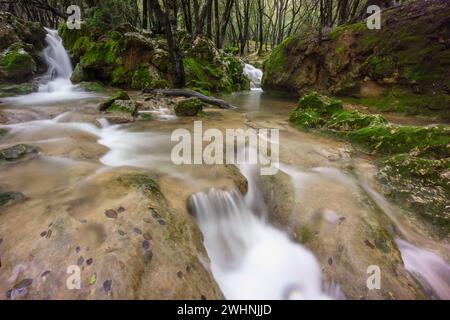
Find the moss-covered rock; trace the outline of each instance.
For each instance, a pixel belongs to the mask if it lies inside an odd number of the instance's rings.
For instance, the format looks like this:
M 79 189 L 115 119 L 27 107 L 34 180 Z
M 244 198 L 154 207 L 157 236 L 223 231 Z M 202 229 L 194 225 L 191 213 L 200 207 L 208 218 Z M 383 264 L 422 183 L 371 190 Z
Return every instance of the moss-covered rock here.
M 138 110 L 136 105 L 133 101 L 129 100 L 122 100 L 116 99 L 112 104 L 107 110 L 109 112 L 120 112 L 129 114 L 133 116 L 137 116 L 138 114 Z
M 104 91 L 105 87 L 101 83 L 97 82 L 89 82 L 83 81 L 78 84 L 79 87 L 86 91 L 91 92 L 100 92 Z
M 27 22 L 6 12 L 0 12 L 0 80 L 1 86 L 9 87 L 15 84 L 19 84 L 27 81 L 37 74 L 46 70 L 46 66 L 43 60 L 40 56 L 40 52 L 44 48 L 46 32 L 38 23 Z M 0 95 L 9 96 L 13 94 L 14 90 L 5 93 L 5 91 L 0 89 Z
M 383 156 L 389 156 L 378 161 L 379 170 L 377 177 L 384 187 L 387 195 L 401 205 L 423 217 L 434 225 L 446 237 L 450 231 L 450 208 L 449 204 L 450 184 L 450 127 L 445 125 L 424 127 L 395 125 L 390 123 L 383 117 L 379 115 L 366 114 L 353 110 L 344 110 L 339 102 L 312 92 L 301 99 L 298 106 L 290 115 L 290 121 L 297 127 L 301 129 L 315 129 L 321 132 L 335 135 L 350 141 L 362 150 Z
M 175 107 L 175 114 L 178 116 L 197 116 L 198 113 L 204 109 L 202 108 L 206 105 L 205 104 L 197 98 L 188 98 L 190 99 L 185 99 L 178 102 Z
M 0 98 L 5 97 L 7 97 L 19 95 L 23 95 L 38 91 L 38 85 L 35 83 L 31 82 L 27 82 L 27 83 L 16 84 L 12 83 L 6 84 L 0 84 Z
M 113 30 L 105 33 L 99 26 L 108 22 L 103 18 L 94 18 L 95 13 L 91 13 L 81 29 L 73 32 L 64 25 L 60 27 L 59 31 L 66 47 L 71 53 L 77 65 L 72 80 L 76 82 L 96 80 L 111 85 L 138 90 L 146 88 L 165 88 L 170 87 L 171 75 L 171 66 L 167 43 L 164 37 L 146 32 L 138 32 L 133 29 L 117 27 L 112 25 L 108 28 Z M 249 88 L 249 82 L 243 73 L 243 63 L 238 59 L 216 48 L 211 40 L 203 37 L 194 37 L 180 31 L 178 35 L 178 43 L 184 59 L 187 87 L 208 94 L 212 92 L 230 92 L 234 90 L 243 90 Z
M 360 99 L 361 104 L 367 104 L 382 110 L 390 110 L 412 113 L 433 113 L 445 118 L 449 118 L 450 98 L 448 87 L 450 76 L 448 72 L 450 65 L 450 51 L 447 46 L 450 35 L 450 8 L 445 1 L 431 0 L 426 3 L 418 0 L 406 6 L 391 9 L 383 13 L 382 26 L 381 30 L 369 30 L 363 21 L 353 24 L 340 26 L 326 35 L 321 42 L 317 41 L 317 34 L 301 34 L 290 37 L 274 49 L 264 66 L 263 87 L 265 91 L 301 96 L 306 92 L 313 90 L 331 95 L 346 96 Z
M 130 98 L 128 94 L 124 91 L 122 90 L 118 90 L 107 99 L 103 102 L 100 104 L 99 109 L 101 111 L 105 111 L 112 106 L 115 101 L 118 100 L 130 100 Z
M 33 58 L 25 49 L 23 44 L 19 42 L 12 45 L 0 55 L 0 72 L 6 80 L 17 82 L 22 81 L 27 81 L 33 76 L 37 69 L 37 65 Z
M 1 149 L 0 152 L 0 162 L 11 162 L 19 160 L 29 155 L 37 154 L 40 150 L 38 148 L 30 145 L 23 144 L 19 144 L 5 149 Z
M 416 212 L 422 217 L 437 227 L 438 231 L 444 236 L 450 235 L 450 208 L 449 204 L 450 184 L 450 158 L 446 158 L 438 160 L 434 159 L 427 159 L 407 154 L 400 154 L 381 161 L 379 162 L 380 168 L 377 177 L 384 186 L 387 194 L 399 203 Z
M 21 193 L 19 192 L 1 192 L 0 190 L 0 208 L 2 208 L 10 206 L 18 202 L 25 200 L 26 197 Z

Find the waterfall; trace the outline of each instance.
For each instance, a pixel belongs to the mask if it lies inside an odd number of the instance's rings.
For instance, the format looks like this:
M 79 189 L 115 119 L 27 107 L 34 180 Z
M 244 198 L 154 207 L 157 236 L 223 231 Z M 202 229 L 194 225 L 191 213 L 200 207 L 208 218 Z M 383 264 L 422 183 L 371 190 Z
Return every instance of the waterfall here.
M 243 72 L 250 81 L 252 91 L 253 90 L 261 90 L 261 86 L 263 74 L 262 70 L 258 69 L 253 66 L 249 64 L 245 64 L 244 67 Z
M 79 87 L 72 84 L 70 79 L 73 71 L 73 68 L 68 54 L 63 45 L 63 41 L 56 30 L 46 29 L 47 33 L 45 41 L 47 45 L 41 54 L 47 63 L 48 69 L 45 75 L 40 80 L 39 88 L 38 92 L 33 93 L 26 95 L 3 99 L 5 101 L 15 104 L 23 105 L 42 104 L 75 100 L 91 97 L 92 95 L 79 89 Z
M 306 249 L 290 240 L 285 233 L 273 227 L 262 219 L 253 214 L 238 191 L 227 191 L 212 189 L 207 191 L 195 194 L 190 198 L 189 207 L 190 211 L 194 216 L 204 236 L 204 244 L 210 258 L 212 272 L 224 295 L 228 299 L 331 299 L 322 291 L 321 268 L 313 254 Z

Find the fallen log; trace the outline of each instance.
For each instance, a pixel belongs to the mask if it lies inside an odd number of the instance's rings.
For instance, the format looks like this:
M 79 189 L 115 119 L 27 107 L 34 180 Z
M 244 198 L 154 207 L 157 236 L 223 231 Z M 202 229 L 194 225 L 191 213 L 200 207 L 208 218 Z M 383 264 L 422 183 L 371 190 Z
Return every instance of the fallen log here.
M 194 97 L 208 104 L 214 105 L 224 109 L 235 109 L 236 107 L 230 104 L 223 100 L 211 97 L 206 96 L 198 92 L 192 90 L 186 89 L 144 89 L 144 93 L 156 94 L 160 94 L 165 96 L 178 97 L 185 97 L 189 98 Z

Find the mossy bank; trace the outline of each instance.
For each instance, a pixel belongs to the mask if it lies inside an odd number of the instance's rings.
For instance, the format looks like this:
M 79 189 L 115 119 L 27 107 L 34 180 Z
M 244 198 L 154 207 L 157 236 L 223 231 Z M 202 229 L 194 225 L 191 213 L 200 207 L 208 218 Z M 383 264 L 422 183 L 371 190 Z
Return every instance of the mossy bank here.
M 379 169 L 377 176 L 383 187 L 386 194 L 400 205 L 432 224 L 441 236 L 448 236 L 450 230 L 450 126 L 438 125 L 423 127 L 397 125 L 390 123 L 380 115 L 372 115 L 352 110 L 345 110 L 341 101 L 332 99 L 315 93 L 306 94 L 299 102 L 298 107 L 290 114 L 290 120 L 292 124 L 302 130 L 313 130 L 350 141 L 360 151 L 378 156 L 376 162 Z
M 367 105 L 382 111 L 397 111 L 418 114 L 436 115 L 446 120 L 450 119 L 450 7 L 444 1 L 432 0 L 426 2 L 420 1 L 386 10 L 382 12 L 382 25 L 380 30 L 369 30 L 366 26 L 366 21 L 340 26 L 325 35 L 321 43 L 316 36 L 303 33 L 289 38 L 275 48 L 264 66 L 265 75 L 263 81 L 263 87 L 266 91 L 300 96 L 311 90 L 335 96 L 351 98 L 362 104 Z

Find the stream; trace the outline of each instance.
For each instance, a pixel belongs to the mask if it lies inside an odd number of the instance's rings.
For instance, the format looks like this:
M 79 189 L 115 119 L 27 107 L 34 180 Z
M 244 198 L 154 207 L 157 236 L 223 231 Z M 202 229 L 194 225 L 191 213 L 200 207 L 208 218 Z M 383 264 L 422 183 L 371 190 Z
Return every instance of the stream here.
M 107 176 L 131 172 L 142 172 L 155 176 L 165 197 L 178 215 L 187 214 L 186 203 L 203 236 L 204 247 L 210 261 L 210 270 L 226 299 L 288 299 L 419 298 L 450 299 L 450 245 L 447 239 L 436 239 L 426 227 L 382 196 L 380 187 L 374 178 L 375 168 L 373 158 L 357 153 L 348 144 L 331 138 L 298 131 L 287 123 L 288 114 L 295 107 L 295 101 L 266 95 L 261 89 L 262 71 L 249 65 L 245 65 L 245 72 L 251 81 L 252 90 L 222 97 L 239 109 L 230 111 L 207 108 L 208 117 L 202 121 L 205 128 L 280 128 L 280 173 L 272 178 L 262 178 L 256 166 L 245 164 L 237 167 L 248 182 L 248 193 L 243 195 L 229 184 L 227 174 L 223 169 L 205 165 L 179 166 L 172 163 L 170 156 L 173 144 L 170 140 L 172 131 L 181 127 L 192 131 L 192 119 L 177 118 L 164 104 L 153 110 L 156 120 L 119 125 L 109 123 L 95 108 L 108 95 L 88 93 L 71 83 L 72 64 L 56 31 L 48 29 L 47 46 L 43 53 L 50 69 L 42 78 L 39 91 L 29 95 L 3 99 L 0 110 L 14 120 L 9 124 L 0 126 L 9 132 L 0 138 L 0 149 L 19 144 L 30 144 L 40 148 L 39 155 L 15 164 L 3 164 L 0 174 L 0 188 L 24 193 L 29 200 L 0 212 L 0 238 L 10 234 L 11 240 L 0 246 L 3 267 L 0 276 L 0 288 L 5 292 L 17 278 L 16 274 L 30 254 L 37 258 L 25 264 L 34 276 L 39 263 L 50 265 L 57 259 L 51 250 L 35 244 L 30 235 L 40 233 L 50 215 L 54 221 L 62 213 L 81 221 L 89 219 L 93 208 L 106 208 L 115 201 L 104 182 Z M 378 265 L 382 272 L 381 290 L 366 290 L 367 268 L 372 265 Z M 131 98 L 139 99 L 139 93 L 133 93 Z M 127 199 L 125 193 L 117 196 Z M 131 207 L 134 199 L 128 199 Z

